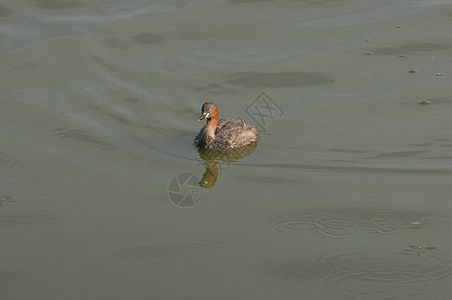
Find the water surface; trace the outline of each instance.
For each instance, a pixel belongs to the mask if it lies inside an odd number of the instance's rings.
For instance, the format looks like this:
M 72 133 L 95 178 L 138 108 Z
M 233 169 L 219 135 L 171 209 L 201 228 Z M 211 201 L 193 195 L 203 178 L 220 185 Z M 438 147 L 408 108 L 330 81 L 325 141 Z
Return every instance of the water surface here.
M 450 293 L 449 283 L 452 277 L 452 244 L 448 238 L 452 223 L 451 188 L 452 171 L 451 100 L 450 69 L 452 6 L 446 1 L 288 1 L 82 1 L 33 0 L 27 1 L 5 1 L 0 4 L 0 105 L 0 242 L 0 285 L 3 299 L 268 299 L 285 298 L 334 299 L 446 299 Z M 220 107 L 220 116 L 241 118 L 258 127 L 261 138 L 254 149 L 222 154 L 199 152 L 191 142 L 203 124 L 197 121 L 203 101 L 212 100 Z

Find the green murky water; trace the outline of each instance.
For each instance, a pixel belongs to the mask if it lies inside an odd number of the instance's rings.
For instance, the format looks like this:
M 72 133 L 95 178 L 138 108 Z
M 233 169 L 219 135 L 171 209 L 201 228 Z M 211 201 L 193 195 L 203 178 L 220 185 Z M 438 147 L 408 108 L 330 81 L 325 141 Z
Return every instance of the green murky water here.
M 449 238 L 452 225 L 452 89 L 450 84 L 452 7 L 448 1 L 289 1 L 107 1 L 11 0 L 0 3 L 0 170 L 0 288 L 3 299 L 359 299 L 446 299 L 452 275 L 452 243 Z M 257 127 L 261 138 L 257 145 L 230 152 L 198 151 L 191 143 L 203 123 L 197 121 L 203 101 L 215 101 L 223 117 L 241 118 Z

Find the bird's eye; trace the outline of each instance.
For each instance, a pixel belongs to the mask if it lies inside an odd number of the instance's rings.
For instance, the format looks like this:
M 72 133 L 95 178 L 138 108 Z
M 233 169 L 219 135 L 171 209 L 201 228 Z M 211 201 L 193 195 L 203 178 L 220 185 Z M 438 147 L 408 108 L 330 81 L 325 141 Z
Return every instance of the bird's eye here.
M 212 111 L 212 109 L 209 109 L 209 113 L 213 112 Z

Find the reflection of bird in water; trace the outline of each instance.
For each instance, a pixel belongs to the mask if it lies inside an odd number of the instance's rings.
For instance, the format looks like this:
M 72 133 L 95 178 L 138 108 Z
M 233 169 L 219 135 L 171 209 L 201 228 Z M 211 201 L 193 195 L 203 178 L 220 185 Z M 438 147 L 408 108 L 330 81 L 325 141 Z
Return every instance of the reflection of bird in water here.
M 244 121 L 237 119 L 228 118 L 224 119 L 218 119 L 219 112 L 217 106 L 211 102 L 205 102 L 202 107 L 202 114 L 199 120 L 207 119 L 207 123 L 199 132 L 194 141 L 197 146 L 206 149 L 229 149 L 244 146 L 256 142 L 259 138 L 256 128 L 253 126 L 246 125 Z
M 213 160 L 209 160 L 204 163 L 206 167 L 206 169 L 199 184 L 201 187 L 205 188 L 209 188 L 214 186 L 218 178 L 218 177 L 219 172 L 217 164 L 219 163 Z
M 205 161 L 204 163 L 206 170 L 199 184 L 202 188 L 209 188 L 215 185 L 218 178 L 220 165 L 218 166 L 219 162 L 228 162 L 226 163 L 234 162 L 252 153 L 258 144 L 256 142 L 251 144 L 241 147 L 222 150 L 206 149 L 198 148 L 199 157 Z
M 257 146 L 257 142 L 241 147 L 221 150 L 209 149 L 205 149 L 199 148 L 198 151 L 200 158 L 206 161 L 211 160 L 215 160 L 227 162 L 234 162 L 243 158 L 247 156 L 253 152 Z

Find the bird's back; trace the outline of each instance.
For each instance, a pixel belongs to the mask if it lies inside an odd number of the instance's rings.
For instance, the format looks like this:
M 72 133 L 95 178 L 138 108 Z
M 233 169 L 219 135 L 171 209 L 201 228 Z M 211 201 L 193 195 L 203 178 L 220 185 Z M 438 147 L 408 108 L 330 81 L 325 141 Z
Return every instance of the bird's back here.
M 248 125 L 243 121 L 239 119 L 226 118 L 224 119 L 219 119 L 217 125 L 215 132 L 215 136 L 213 139 L 209 138 L 206 132 L 206 126 L 203 126 L 193 142 L 198 146 L 208 149 L 225 149 L 239 147 L 250 144 L 257 141 L 259 138 L 256 128 Z

